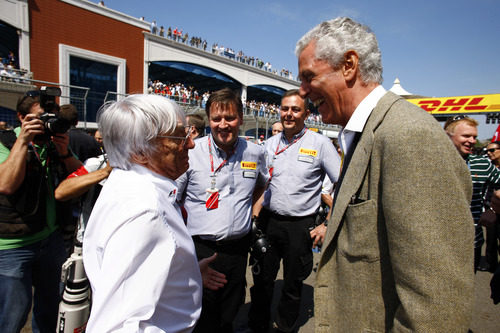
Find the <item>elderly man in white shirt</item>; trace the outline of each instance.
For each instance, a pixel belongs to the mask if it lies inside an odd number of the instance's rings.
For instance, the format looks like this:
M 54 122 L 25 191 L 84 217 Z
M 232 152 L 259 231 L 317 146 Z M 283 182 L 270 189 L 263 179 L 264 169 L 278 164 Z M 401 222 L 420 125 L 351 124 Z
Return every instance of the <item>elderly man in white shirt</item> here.
M 208 262 L 216 257 L 197 263 L 193 242 L 184 224 L 176 199 L 177 186 L 174 180 L 188 169 L 188 150 L 194 147 L 183 113 L 176 104 L 160 96 L 150 95 L 132 95 L 122 100 L 105 106 L 99 113 L 99 129 L 103 136 L 106 151 L 113 170 L 103 188 L 92 213 L 84 236 L 83 249 L 84 265 L 93 290 L 93 302 L 87 332 L 191 332 L 200 314 L 201 306 L 202 286 L 217 289 L 225 284 L 225 276 L 208 268 Z

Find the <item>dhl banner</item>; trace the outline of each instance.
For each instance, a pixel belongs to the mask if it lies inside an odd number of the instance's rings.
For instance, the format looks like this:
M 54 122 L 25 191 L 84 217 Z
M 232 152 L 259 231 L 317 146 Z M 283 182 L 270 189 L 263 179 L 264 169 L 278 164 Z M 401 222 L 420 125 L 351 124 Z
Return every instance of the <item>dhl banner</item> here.
M 487 95 L 459 96 L 455 97 L 424 98 L 414 99 L 408 99 L 408 101 L 422 108 L 432 114 L 456 114 L 479 113 L 500 112 L 500 94 L 489 94 Z

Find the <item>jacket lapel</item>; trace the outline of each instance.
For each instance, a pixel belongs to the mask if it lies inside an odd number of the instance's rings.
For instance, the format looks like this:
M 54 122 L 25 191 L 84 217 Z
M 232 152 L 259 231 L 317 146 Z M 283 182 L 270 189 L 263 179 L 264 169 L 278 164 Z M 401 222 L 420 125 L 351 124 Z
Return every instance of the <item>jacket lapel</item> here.
M 382 98 L 374 109 L 369 117 L 347 168 L 333 208 L 333 212 L 328 224 L 327 233 L 325 237 L 320 265 L 321 267 L 324 258 L 328 253 L 332 254 L 336 245 L 334 239 L 342 227 L 341 221 L 350 202 L 352 197 L 356 195 L 367 171 L 373 147 L 374 135 L 375 130 L 379 126 L 392 104 L 402 98 L 388 91 Z

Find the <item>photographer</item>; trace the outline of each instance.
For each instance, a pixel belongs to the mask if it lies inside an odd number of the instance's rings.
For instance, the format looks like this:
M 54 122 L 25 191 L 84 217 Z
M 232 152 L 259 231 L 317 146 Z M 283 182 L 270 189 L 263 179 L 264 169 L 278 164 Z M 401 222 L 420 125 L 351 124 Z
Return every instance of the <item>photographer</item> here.
M 33 332 L 55 332 L 58 306 L 60 298 L 59 285 L 61 266 L 66 256 L 56 214 L 56 202 L 54 198 L 54 189 L 57 182 L 81 165 L 68 148 L 69 139 L 67 134 L 62 134 L 69 128 L 50 113 L 57 109 L 54 90 L 30 91 L 17 102 L 17 116 L 22 125 L 11 132 L 2 132 L 0 147 L 0 332 L 19 332 L 26 322 L 31 306 L 33 287 L 34 291 L 33 322 Z

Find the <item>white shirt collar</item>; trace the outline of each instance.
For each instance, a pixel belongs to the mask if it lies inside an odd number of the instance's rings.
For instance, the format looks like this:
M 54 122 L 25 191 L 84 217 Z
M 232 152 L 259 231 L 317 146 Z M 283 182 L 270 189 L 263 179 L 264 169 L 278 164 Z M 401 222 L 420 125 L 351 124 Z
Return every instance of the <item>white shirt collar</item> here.
M 361 102 L 354 111 L 345 127 L 341 130 L 339 137 L 339 143 L 344 154 L 346 154 L 351 144 L 355 134 L 355 132 L 362 132 L 367 121 L 371 113 L 381 98 L 386 94 L 386 90 L 380 85 L 379 85 L 369 93 Z

